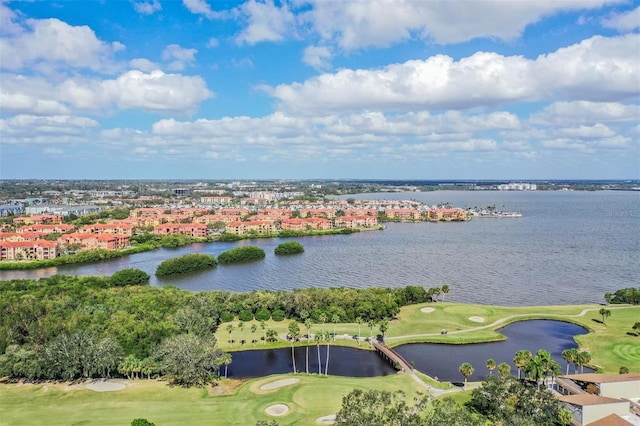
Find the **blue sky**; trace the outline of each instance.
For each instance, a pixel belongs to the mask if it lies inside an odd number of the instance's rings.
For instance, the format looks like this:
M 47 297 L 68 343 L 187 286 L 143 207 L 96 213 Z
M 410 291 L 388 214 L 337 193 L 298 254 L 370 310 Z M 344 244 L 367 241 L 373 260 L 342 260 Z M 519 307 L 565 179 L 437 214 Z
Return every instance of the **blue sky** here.
M 28 2 L 0 0 L 0 178 L 103 179 L 269 179 L 273 178 L 456 179 L 636 179 L 640 177 L 640 1 L 618 0 L 491 1 L 345 0 L 239 1 L 188 0 L 42 1 Z

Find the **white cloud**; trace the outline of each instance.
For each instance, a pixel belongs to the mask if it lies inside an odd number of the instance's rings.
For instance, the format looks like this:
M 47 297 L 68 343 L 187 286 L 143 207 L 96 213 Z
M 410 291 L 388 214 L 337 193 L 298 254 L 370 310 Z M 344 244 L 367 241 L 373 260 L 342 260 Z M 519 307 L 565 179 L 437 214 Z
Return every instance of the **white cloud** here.
M 339 1 L 309 0 L 307 3 L 312 5 L 312 9 L 306 13 L 306 19 L 317 34 L 324 40 L 334 42 L 343 49 L 347 51 L 371 46 L 386 47 L 403 40 L 411 39 L 432 40 L 439 44 L 458 43 L 480 37 L 495 38 L 509 41 L 518 38 L 528 25 L 538 22 L 541 18 L 565 11 L 597 9 L 605 4 L 621 3 L 625 0 L 568 0 L 546 1 L 487 1 L 477 2 L 469 1 L 461 2 L 398 0 L 392 2 L 387 0 L 361 0 Z
M 213 19 L 225 17 L 226 15 L 225 13 L 217 12 L 212 10 L 208 3 L 203 0 L 183 0 L 184 5 L 191 13 L 205 16 L 209 19 Z
M 603 103 L 584 101 L 575 101 L 571 102 L 556 102 L 531 115 L 530 120 L 530 124 L 559 127 L 567 127 L 573 125 L 593 125 L 597 123 L 616 123 L 637 122 L 640 118 L 640 106 L 632 104 L 628 105 L 617 103 L 607 102 Z
M 239 43 L 253 44 L 265 41 L 282 41 L 287 36 L 294 34 L 295 26 L 295 18 L 293 14 L 287 7 L 286 3 L 281 7 L 275 6 L 272 0 L 268 0 L 264 3 L 260 3 L 253 0 L 249 0 L 240 7 L 242 12 L 248 21 L 248 25 L 238 36 L 236 40 Z
M 217 38 L 213 37 L 209 38 L 209 39 L 207 43 L 207 47 L 213 48 L 219 46 L 219 41 Z
M 279 100 L 281 110 L 308 114 L 327 113 L 333 111 L 377 110 L 442 109 L 467 109 L 477 107 L 492 107 L 523 101 L 566 99 L 601 101 L 628 99 L 640 95 L 638 80 L 640 64 L 635 53 L 640 51 L 640 35 L 634 34 L 615 38 L 594 37 L 577 44 L 531 60 L 518 56 L 503 56 L 496 53 L 479 52 L 457 61 L 446 55 L 437 55 L 424 60 L 414 60 L 374 70 L 342 70 L 332 74 L 323 74 L 301 83 L 285 84 L 274 87 L 260 87 Z
M 162 10 L 161 4 L 156 0 L 151 1 L 133 2 L 134 9 L 139 13 L 147 15 L 150 15 L 158 11 Z
M 590 126 L 581 126 L 559 129 L 558 133 L 559 133 L 568 137 L 584 139 L 601 138 L 606 138 L 614 136 L 615 132 L 606 126 L 600 123 Z
M 87 140 L 87 136 L 95 133 L 95 130 L 99 127 L 99 123 L 89 118 L 73 116 L 54 116 L 42 117 L 24 114 L 20 114 L 7 119 L 0 119 L 0 132 L 2 135 L 3 143 L 16 144 L 44 143 L 55 144 L 77 142 L 81 143 Z
M 303 63 L 304 63 L 313 67 L 320 70 L 330 68 L 330 61 L 332 55 L 330 49 L 325 46 L 310 46 L 305 48 L 303 54 Z
M 50 83 L 41 78 L 10 75 L 3 75 L 2 109 L 7 112 L 37 114 L 62 114 L 72 109 L 86 111 L 108 111 L 116 107 L 123 109 L 140 109 L 148 111 L 187 114 L 196 110 L 200 103 L 214 95 L 208 89 L 205 81 L 200 76 L 185 76 L 177 74 L 167 74 L 157 70 L 149 73 L 133 70 L 125 73 L 114 79 L 103 80 L 77 77 L 70 78 L 57 85 Z
M 165 61 L 171 61 L 168 67 L 172 70 L 182 70 L 188 65 L 192 65 L 195 61 L 195 54 L 198 52 L 197 49 L 191 49 L 183 48 L 176 44 L 169 44 L 164 50 L 162 54 L 162 59 Z
M 103 71 L 113 68 L 113 57 L 116 52 L 124 49 L 124 45 L 118 42 L 109 43 L 99 40 L 92 29 L 87 26 L 72 26 L 57 19 L 27 19 L 21 31 L 0 39 L 0 67 L 5 69 L 18 70 L 31 65 L 37 64 L 43 61 L 53 66 L 69 66 L 77 68 L 85 68 L 97 71 Z
M 618 14 L 619 13 L 615 13 L 610 16 L 602 21 L 602 26 L 609 28 L 613 28 L 620 32 L 624 33 L 634 31 L 640 27 L 640 6 L 632 10 Z
M 142 71 L 149 71 L 156 70 L 160 68 L 158 65 L 151 61 L 145 58 L 135 58 L 130 61 L 129 64 L 131 68 L 138 69 Z

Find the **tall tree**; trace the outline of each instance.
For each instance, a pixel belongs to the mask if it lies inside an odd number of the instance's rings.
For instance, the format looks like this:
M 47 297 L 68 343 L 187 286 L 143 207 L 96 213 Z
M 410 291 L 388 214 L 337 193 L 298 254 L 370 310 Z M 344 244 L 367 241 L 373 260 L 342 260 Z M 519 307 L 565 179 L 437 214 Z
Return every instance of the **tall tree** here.
M 384 318 L 384 319 L 380 321 L 378 325 L 380 332 L 382 336 L 382 340 L 384 341 L 386 332 L 388 331 L 389 324 L 389 320 L 386 318 Z
M 496 363 L 495 360 L 491 359 L 488 359 L 486 363 L 486 366 L 491 374 L 496 367 Z
M 340 321 L 340 316 L 336 313 L 332 315 L 332 319 L 331 320 L 334 325 L 334 330 L 333 337 L 334 341 L 336 339 L 337 331 L 337 323 L 341 322 Z
M 221 361 L 223 365 L 224 363 L 225 369 L 225 376 L 223 377 L 227 378 L 228 369 L 228 365 L 230 365 L 232 361 L 232 355 L 228 353 L 223 353 Z
M 254 344 L 254 348 L 255 346 L 257 341 L 255 338 L 255 332 L 256 332 L 258 327 L 257 326 L 254 322 L 253 324 L 251 324 L 250 328 L 252 335 L 252 343 Z
M 294 320 L 290 322 L 288 329 L 289 329 L 289 337 L 291 341 L 292 360 L 293 366 L 293 373 L 297 373 L 295 357 L 295 344 L 300 335 L 300 330 L 298 322 Z
M 262 329 L 263 333 L 264 344 L 265 346 L 267 341 L 266 332 L 266 322 L 263 320 L 261 320 L 260 323 L 260 328 Z
M 531 351 L 526 350 L 517 351 L 513 360 L 514 365 L 518 368 L 518 379 L 522 378 L 521 377 L 521 372 L 523 368 L 527 365 L 532 357 Z
M 376 323 L 376 321 L 372 319 L 371 318 L 368 322 L 368 325 L 370 329 L 370 339 L 373 339 L 373 328 L 375 327 Z
M 447 284 L 443 284 L 442 288 L 441 286 L 442 297 L 442 301 L 443 303 L 445 299 L 445 295 L 449 293 L 450 289 L 449 285 Z
M 498 372 L 501 377 L 506 377 L 510 376 L 511 372 L 511 367 L 509 364 L 502 362 L 504 363 L 501 363 L 497 366 Z
M 470 363 L 466 362 L 460 365 L 459 369 L 460 373 L 464 376 L 464 381 L 466 387 L 468 377 L 469 377 L 473 374 L 474 370 L 474 369 Z
M 358 345 L 360 344 L 361 330 L 361 326 L 363 322 L 363 321 L 362 317 L 358 316 L 355 320 L 358 326 Z
M 605 319 L 612 315 L 610 310 L 605 308 L 601 308 L 598 313 L 602 316 L 602 320 L 603 324 L 606 324 Z
M 304 324 L 307 331 L 306 335 L 306 339 L 307 343 L 305 346 L 306 346 L 306 374 L 309 374 L 309 343 L 308 345 L 310 338 L 310 330 L 312 326 L 312 322 L 311 322 L 310 318 L 306 318 Z
M 243 345 L 244 343 L 243 335 L 243 331 L 245 326 L 245 324 L 243 321 L 239 321 L 238 326 L 237 326 L 240 332 L 240 344 Z
M 233 347 L 233 341 L 231 337 L 232 332 L 234 329 L 234 328 L 233 324 L 228 324 L 226 328 L 227 333 L 228 331 L 229 337 L 229 342 L 231 347 Z
M 321 369 L 321 365 L 320 344 L 321 340 L 322 342 L 323 337 L 323 333 L 317 333 L 314 335 L 314 339 L 316 343 L 317 347 L 318 370 L 319 375 L 321 375 L 322 374 Z
M 588 365 L 591 360 L 591 355 L 589 352 L 583 351 L 579 351 L 576 357 L 576 365 L 580 366 L 581 372 L 582 375 L 584 372 L 584 366 Z
M 329 354 L 330 345 L 331 341 L 331 336 L 329 332 L 328 332 L 324 334 L 324 335 L 326 346 L 326 351 L 325 370 L 325 376 L 329 375 L 328 374 Z
M 578 352 L 579 351 L 575 348 L 571 348 L 564 350 L 561 355 L 564 361 L 566 361 L 566 372 L 567 376 L 569 374 L 569 370 L 570 364 L 575 362 Z

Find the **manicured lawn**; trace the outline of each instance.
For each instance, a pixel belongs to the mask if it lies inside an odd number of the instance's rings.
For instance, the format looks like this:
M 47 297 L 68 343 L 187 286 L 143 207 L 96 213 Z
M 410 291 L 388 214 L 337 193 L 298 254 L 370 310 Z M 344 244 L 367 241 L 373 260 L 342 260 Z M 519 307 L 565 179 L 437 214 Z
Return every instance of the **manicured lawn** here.
M 157 425 L 253 425 L 259 420 L 276 419 L 280 425 L 295 424 L 314 424 L 317 418 L 336 413 L 340 408 L 343 396 L 353 389 L 383 389 L 391 391 L 404 390 L 409 404 L 421 388 L 407 375 L 397 375 L 373 378 L 324 377 L 300 375 L 274 376 L 248 381 L 227 395 L 212 396 L 200 389 L 171 388 L 163 382 L 142 380 L 131 382 L 131 386 L 124 390 L 115 392 L 96 392 L 80 388 L 72 389 L 63 384 L 33 385 L 0 385 L 0 424 L 5 425 L 129 425 L 134 418 L 145 418 Z M 268 391 L 260 391 L 260 385 L 292 376 L 301 380 L 297 383 Z M 269 417 L 264 410 L 272 404 L 287 404 L 289 411 L 285 416 Z
M 551 319 L 567 321 L 583 326 L 590 331 L 588 335 L 580 336 L 576 339 L 582 350 L 588 350 L 592 355 L 592 365 L 610 373 L 617 373 L 621 366 L 626 366 L 632 371 L 640 371 L 640 337 L 632 336 L 627 333 L 632 331 L 631 327 L 640 317 L 640 306 L 612 305 L 607 307 L 612 313 L 604 325 L 598 312 L 602 305 L 587 305 L 539 306 L 510 307 L 437 302 L 403 307 L 397 319 L 391 321 L 386 335 L 386 342 L 390 347 L 410 342 L 427 342 L 460 344 L 492 341 L 505 339 L 496 330 L 512 322 L 529 319 Z M 369 349 L 369 345 L 362 341 L 359 347 L 354 339 L 341 337 L 345 334 L 350 336 L 358 334 L 358 325 L 354 323 L 337 325 L 336 330 L 338 337 L 334 344 Z M 236 342 L 232 348 L 228 343 L 229 337 L 225 322 L 216 333 L 220 346 L 227 350 L 250 349 L 254 348 L 254 344 L 246 343 L 242 347 Z M 289 320 L 279 322 L 267 321 L 267 328 L 273 328 L 281 335 L 287 335 Z M 246 322 L 242 337 L 250 342 L 253 338 L 260 339 L 262 332 L 259 328 L 254 336 L 250 331 L 251 324 L 257 322 Z M 284 341 L 265 345 L 259 340 L 255 348 L 284 347 L 289 344 Z M 360 333 L 362 337 L 368 337 L 371 332 L 367 324 L 361 324 Z M 235 321 L 235 328 L 232 332 L 232 336 L 236 341 L 240 340 L 240 332 Z M 313 324 L 310 334 L 322 331 L 322 324 Z M 334 331 L 334 324 L 325 323 L 325 331 Z M 470 317 L 481 317 L 483 322 L 473 321 Z M 380 332 L 375 326 L 373 331 L 374 337 Z M 432 312 L 423 312 L 422 308 L 434 309 Z M 440 333 L 442 329 L 447 329 L 448 333 L 444 335 Z M 301 324 L 302 334 L 306 333 L 306 328 Z M 586 310 L 585 314 L 580 316 Z

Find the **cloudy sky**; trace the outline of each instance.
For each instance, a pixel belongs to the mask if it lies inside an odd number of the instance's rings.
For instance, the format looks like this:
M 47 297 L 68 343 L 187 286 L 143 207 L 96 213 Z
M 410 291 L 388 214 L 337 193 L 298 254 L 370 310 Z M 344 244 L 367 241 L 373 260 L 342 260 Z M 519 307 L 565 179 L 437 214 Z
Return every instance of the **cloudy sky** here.
M 218 0 L 0 1 L 0 178 L 211 179 L 308 178 L 469 179 L 640 178 L 640 0 L 496 0 L 488 1 L 348 0 L 224 1 Z

